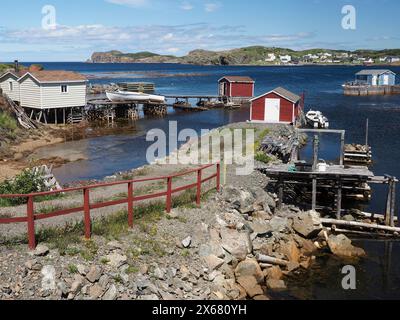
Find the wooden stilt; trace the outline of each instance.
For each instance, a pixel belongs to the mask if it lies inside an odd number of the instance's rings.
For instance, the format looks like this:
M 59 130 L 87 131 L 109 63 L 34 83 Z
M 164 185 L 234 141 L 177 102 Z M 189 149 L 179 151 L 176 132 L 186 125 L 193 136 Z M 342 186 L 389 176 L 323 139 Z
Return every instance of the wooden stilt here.
M 340 165 L 343 166 L 344 164 L 345 147 L 345 132 L 342 132 L 341 137 L 341 143 L 340 160 Z
M 47 115 L 46 114 L 48 110 L 44 110 L 43 115 L 45 123 L 46 124 L 48 124 L 47 117 Z
M 58 125 L 58 117 L 57 119 L 58 114 L 57 110 L 59 109 L 55 108 L 54 111 L 55 120 L 55 124 Z
M 319 143 L 319 139 L 318 135 L 316 135 L 314 136 L 313 145 L 313 171 L 316 171 L 318 162 L 318 153 Z
M 392 177 L 389 177 L 388 180 L 388 191 L 386 207 L 385 216 L 385 222 L 386 226 L 389 226 L 391 223 L 391 216 L 392 208 L 391 210 L 392 200 L 392 194 L 393 196 L 392 188 L 393 184 L 392 183 Z
M 65 126 L 66 122 L 66 112 L 64 107 L 63 109 L 63 123 Z
M 396 183 L 395 178 L 393 178 L 392 183 L 392 190 L 391 205 L 390 222 L 390 226 L 393 227 L 395 226 L 395 217 L 396 199 Z
M 278 208 L 279 210 L 282 209 L 283 203 L 284 184 L 283 180 L 280 180 L 279 183 L 279 190 L 278 194 L 279 192 L 278 199 L 279 197 L 278 202 Z
M 317 179 L 315 178 L 313 178 L 312 183 L 312 210 L 314 210 L 315 212 L 317 205 Z
M 337 185 L 336 207 L 336 216 L 338 220 L 341 220 L 342 201 L 342 184 L 339 176 L 338 180 Z
M 34 110 L 35 109 L 31 109 L 30 118 L 31 120 L 33 118 Z

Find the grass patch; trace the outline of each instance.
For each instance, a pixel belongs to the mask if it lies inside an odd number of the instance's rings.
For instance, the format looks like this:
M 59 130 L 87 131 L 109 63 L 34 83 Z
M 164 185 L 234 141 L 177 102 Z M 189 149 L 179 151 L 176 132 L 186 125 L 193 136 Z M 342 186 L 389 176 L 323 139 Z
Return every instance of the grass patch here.
M 13 132 L 18 128 L 17 122 L 12 116 L 5 112 L 1 111 L 0 112 L 0 128 Z
M 77 266 L 72 264 L 71 263 L 68 267 L 68 271 L 69 273 L 75 275 L 73 274 L 78 274 L 79 271 L 78 270 Z
M 268 164 L 272 159 L 268 155 L 261 151 L 257 152 L 255 156 L 255 160 L 256 160 L 263 163 Z

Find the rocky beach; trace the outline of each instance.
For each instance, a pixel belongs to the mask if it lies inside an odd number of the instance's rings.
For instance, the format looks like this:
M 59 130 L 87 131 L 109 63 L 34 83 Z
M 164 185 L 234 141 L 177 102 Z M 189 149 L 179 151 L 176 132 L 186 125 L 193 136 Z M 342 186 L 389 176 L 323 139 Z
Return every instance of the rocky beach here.
M 95 217 L 92 241 L 82 241 L 80 218 L 73 221 L 57 220 L 52 226 L 44 226 L 37 231 L 40 243 L 34 252 L 28 251 L 24 239 L 24 229 L 17 230 L 7 238 L 3 238 L 0 250 L 0 299 L 48 299 L 159 300 L 191 299 L 212 300 L 242 300 L 247 299 L 262 300 L 273 299 L 280 293 L 288 290 L 286 278 L 306 271 L 315 261 L 319 255 L 334 255 L 347 260 L 355 261 L 366 254 L 363 250 L 354 246 L 345 235 L 338 235 L 323 227 L 320 216 L 317 212 L 301 210 L 293 206 L 287 206 L 277 209 L 277 195 L 267 191 L 269 180 L 257 170 L 248 176 L 237 176 L 235 164 L 227 168 L 225 180 L 221 193 L 214 193 L 212 184 L 203 198 L 201 208 L 192 204 L 192 193 L 178 195 L 171 214 L 165 214 L 163 205 L 158 203 L 145 203 L 135 211 L 135 226 L 132 230 L 127 227 L 125 206 L 111 208 Z M 154 164 L 140 169 L 140 176 L 155 176 L 166 170 L 178 172 L 187 168 Z M 268 135 L 276 135 L 280 130 L 269 129 Z M 112 178 L 117 179 L 129 173 L 124 172 Z M 51 205 L 54 201 L 43 204 L 42 209 Z M 160 187 L 152 185 L 153 191 Z M 61 202 L 74 201 L 67 198 Z

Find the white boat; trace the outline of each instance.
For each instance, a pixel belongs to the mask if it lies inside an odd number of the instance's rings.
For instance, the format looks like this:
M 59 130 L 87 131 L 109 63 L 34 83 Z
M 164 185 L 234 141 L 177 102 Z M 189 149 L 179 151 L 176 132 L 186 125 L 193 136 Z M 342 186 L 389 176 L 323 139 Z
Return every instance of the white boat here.
M 118 91 L 114 92 L 106 92 L 106 95 L 109 100 L 113 102 L 148 102 L 161 103 L 165 103 L 165 98 L 164 96 L 154 95 L 143 93 L 137 92 L 121 91 Z
M 306 114 L 306 118 L 309 125 L 314 128 L 320 128 L 325 129 L 329 128 L 329 121 L 327 117 L 323 116 L 323 114 L 319 111 L 315 111 L 311 110 Z

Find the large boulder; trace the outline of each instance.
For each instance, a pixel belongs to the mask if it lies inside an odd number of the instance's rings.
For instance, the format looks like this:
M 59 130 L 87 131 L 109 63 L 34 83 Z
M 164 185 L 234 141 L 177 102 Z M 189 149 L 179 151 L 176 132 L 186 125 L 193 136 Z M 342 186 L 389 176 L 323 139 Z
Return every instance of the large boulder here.
M 251 259 L 249 258 L 239 263 L 235 270 L 235 276 L 238 278 L 246 276 L 251 276 L 255 277 L 258 283 L 261 284 L 264 282 L 264 276 L 262 271 L 258 263 L 255 259 Z
M 240 261 L 245 260 L 248 254 L 252 252 L 252 247 L 251 242 L 247 233 L 243 232 L 242 233 L 232 229 L 224 228 L 221 231 L 222 247 L 229 253 L 234 257 Z
M 302 212 L 297 215 L 293 220 L 293 228 L 296 232 L 302 236 L 307 239 L 311 239 L 317 236 L 323 228 L 321 221 L 320 216 L 317 212 L 313 211 L 309 211 L 307 212 Z
M 280 267 L 278 266 L 273 266 L 269 268 L 265 270 L 264 269 L 264 274 L 267 279 L 282 280 L 282 279 L 284 275 Z
M 264 293 L 261 287 L 258 283 L 256 278 L 252 276 L 244 276 L 237 279 L 237 281 L 241 287 L 243 287 L 249 297 L 252 298 L 259 295 L 263 295 Z
M 356 247 L 352 245 L 352 241 L 344 235 L 340 234 L 342 235 L 330 235 L 328 239 L 328 245 L 332 253 L 336 255 L 341 257 L 352 258 L 362 257 L 366 255 L 365 251 L 361 248 Z
M 272 218 L 269 223 L 273 232 L 279 233 L 286 232 L 289 228 L 289 222 L 288 218 L 285 218 L 276 216 Z
M 223 265 L 225 261 L 222 259 L 221 259 L 214 255 L 210 255 L 204 258 L 204 260 L 208 268 L 209 272 L 211 272 L 217 269 Z
M 47 265 L 42 268 L 41 273 L 43 277 L 42 280 L 42 290 L 46 291 L 48 290 L 52 291 L 56 289 L 56 271 L 54 266 L 50 265 Z
M 232 204 L 235 209 L 244 214 L 244 213 L 248 213 L 253 211 L 253 205 L 256 199 L 255 198 L 254 194 L 252 192 L 243 190 L 233 186 L 229 186 L 225 187 L 222 193 L 222 198 L 227 202 Z
M 288 241 L 290 242 L 283 243 L 281 246 L 282 250 L 281 248 L 282 253 L 286 256 L 287 260 L 291 262 L 296 262 L 297 264 L 300 260 L 301 255 L 300 250 L 299 250 L 295 241 Z

